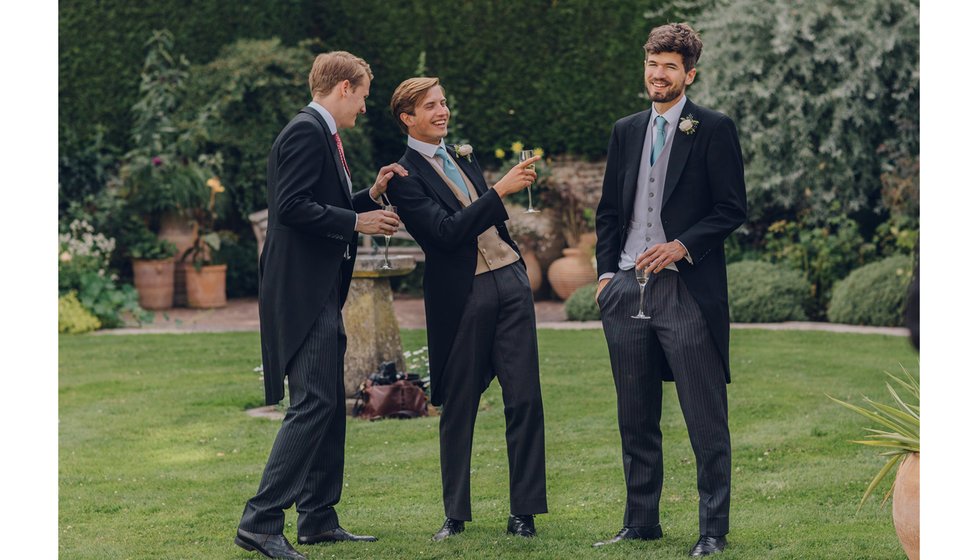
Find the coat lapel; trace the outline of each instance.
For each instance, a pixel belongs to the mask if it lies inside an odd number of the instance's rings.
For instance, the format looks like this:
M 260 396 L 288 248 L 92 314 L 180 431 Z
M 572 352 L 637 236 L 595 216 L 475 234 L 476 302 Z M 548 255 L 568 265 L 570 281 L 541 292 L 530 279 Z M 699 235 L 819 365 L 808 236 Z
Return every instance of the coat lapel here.
M 315 110 L 305 106 L 301 111 L 313 116 L 321 126 L 325 136 L 328 151 L 334 162 L 336 171 L 342 187 L 348 187 L 348 179 L 335 140 L 330 132 L 329 127 L 321 115 Z M 347 188 L 342 188 L 348 201 L 352 203 L 351 189 Z
M 474 201 L 488 191 L 485 180 L 477 165 L 472 162 L 455 156 L 455 149 L 451 149 L 450 156 L 456 164 L 457 168 L 463 171 L 477 190 L 476 197 L 473 198 Z
M 630 124 L 624 140 L 625 148 L 624 158 L 625 174 L 622 197 L 624 216 L 631 216 L 636 192 L 637 177 L 639 169 L 639 164 L 645 138 L 646 126 L 649 121 L 652 108 L 636 115 Z
M 694 143 L 695 133 L 683 133 L 678 128 L 680 120 L 676 125 L 667 167 L 663 198 L 664 203 L 668 201 L 678 182 Z M 687 100 L 681 114 L 682 121 L 688 115 L 693 115 L 694 120 L 700 120 L 699 107 Z
M 461 207 L 459 202 L 444 181 L 423 156 L 413 148 L 406 148 L 405 157 L 413 166 L 422 178 L 425 184 L 429 185 L 440 200 L 447 208 L 457 208 Z

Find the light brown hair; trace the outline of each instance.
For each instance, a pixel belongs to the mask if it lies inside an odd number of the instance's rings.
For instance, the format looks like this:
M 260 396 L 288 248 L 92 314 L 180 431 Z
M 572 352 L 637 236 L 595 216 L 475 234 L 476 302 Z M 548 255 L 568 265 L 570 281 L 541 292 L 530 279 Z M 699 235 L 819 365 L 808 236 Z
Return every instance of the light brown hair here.
M 315 97 L 318 94 L 328 95 L 338 83 L 349 80 L 353 88 L 357 88 L 363 83 L 365 78 L 369 81 L 373 79 L 373 74 L 367 62 L 363 59 L 345 51 L 334 51 L 320 54 L 315 59 L 308 78 L 311 96 Z
M 415 114 L 415 108 L 421 101 L 429 89 L 439 84 L 439 79 L 432 77 L 422 77 L 418 78 L 412 78 L 404 81 L 398 86 L 393 94 L 390 105 L 391 111 L 400 129 L 406 134 L 408 134 L 407 127 L 400 117 L 401 113 Z
M 702 42 L 698 34 L 687 23 L 674 23 L 657 27 L 651 30 L 644 48 L 646 54 L 671 53 L 677 53 L 681 55 L 685 71 L 689 71 L 694 68 L 700 56 L 702 48 Z

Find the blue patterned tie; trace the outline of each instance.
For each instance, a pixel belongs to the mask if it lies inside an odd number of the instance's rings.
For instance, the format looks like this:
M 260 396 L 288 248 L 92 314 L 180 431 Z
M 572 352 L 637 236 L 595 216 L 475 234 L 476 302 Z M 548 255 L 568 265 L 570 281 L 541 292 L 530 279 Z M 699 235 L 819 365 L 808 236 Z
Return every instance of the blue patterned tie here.
M 440 146 L 436 152 L 436 156 L 440 157 L 443 161 L 443 168 L 444 172 L 460 189 L 471 201 L 472 198 L 459 171 L 443 146 Z
M 662 116 L 658 115 L 655 119 L 655 123 L 657 127 L 657 134 L 650 157 L 650 165 L 653 166 L 657 158 L 663 150 L 665 143 L 665 129 L 666 119 Z

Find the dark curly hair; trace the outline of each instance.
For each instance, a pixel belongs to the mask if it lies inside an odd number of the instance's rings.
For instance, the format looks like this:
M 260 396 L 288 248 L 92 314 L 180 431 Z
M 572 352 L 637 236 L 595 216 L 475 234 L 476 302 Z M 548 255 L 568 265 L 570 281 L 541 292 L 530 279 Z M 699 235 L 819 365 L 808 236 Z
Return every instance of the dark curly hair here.
M 644 47 L 647 54 L 668 53 L 668 52 L 677 53 L 682 56 L 685 71 L 689 71 L 694 68 L 700 56 L 702 48 L 702 42 L 698 34 L 687 23 L 673 23 L 657 27 L 652 30 Z

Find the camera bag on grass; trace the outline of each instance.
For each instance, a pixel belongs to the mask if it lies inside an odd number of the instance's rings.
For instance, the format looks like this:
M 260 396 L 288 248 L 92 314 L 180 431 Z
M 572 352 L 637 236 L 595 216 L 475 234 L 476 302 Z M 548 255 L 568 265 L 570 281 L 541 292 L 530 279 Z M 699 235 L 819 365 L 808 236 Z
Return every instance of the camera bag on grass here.
M 379 368 L 379 372 L 371 375 L 363 384 L 352 412 L 353 416 L 367 419 L 390 418 L 413 418 L 427 415 L 428 401 L 417 375 L 396 374 L 393 362 L 384 362 Z

